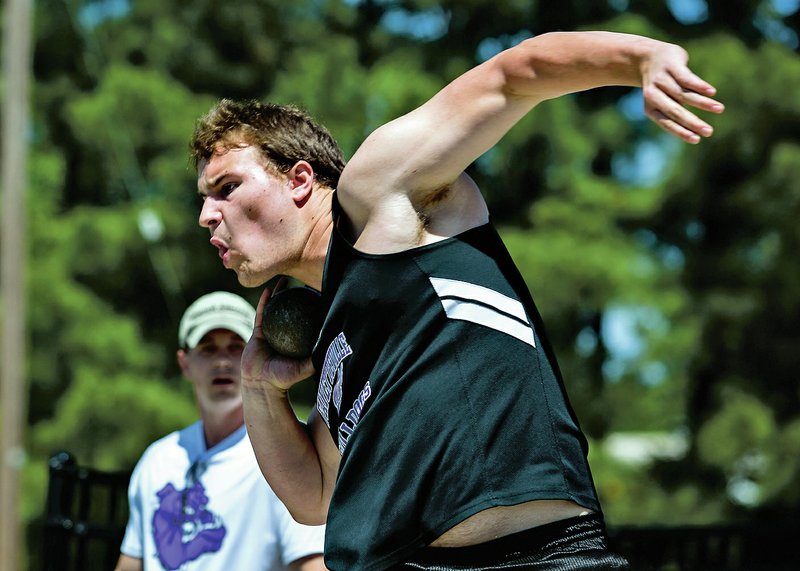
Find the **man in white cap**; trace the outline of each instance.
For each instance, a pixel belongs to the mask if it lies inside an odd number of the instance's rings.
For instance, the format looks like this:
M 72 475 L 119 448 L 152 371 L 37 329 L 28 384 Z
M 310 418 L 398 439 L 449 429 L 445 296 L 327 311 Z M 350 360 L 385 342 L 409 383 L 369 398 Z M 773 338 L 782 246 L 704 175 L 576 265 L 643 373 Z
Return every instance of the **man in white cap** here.
M 232 569 L 274 571 L 320 571 L 325 569 L 322 559 L 325 526 L 306 526 L 296 523 L 261 475 L 244 425 L 240 384 L 241 353 L 253 330 L 255 310 L 246 300 L 229 292 L 214 292 L 199 298 L 185 311 L 180 324 L 177 359 L 184 377 L 192 383 L 200 417 L 196 423 L 165 436 L 148 447 L 134 469 L 129 488 L 130 514 L 116 571 L 184 570 L 227 571 Z

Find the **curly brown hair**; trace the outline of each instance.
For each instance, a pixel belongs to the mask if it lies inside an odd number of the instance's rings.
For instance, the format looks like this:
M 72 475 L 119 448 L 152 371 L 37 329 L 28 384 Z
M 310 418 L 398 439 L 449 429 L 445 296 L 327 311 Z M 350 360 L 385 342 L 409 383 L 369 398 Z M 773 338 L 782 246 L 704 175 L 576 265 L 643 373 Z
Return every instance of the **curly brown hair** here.
M 266 160 L 266 167 L 274 166 L 281 173 L 285 174 L 300 160 L 307 161 L 314 170 L 317 181 L 335 189 L 341 172 L 345 165 L 345 160 L 337 142 L 324 127 L 315 122 L 306 112 L 296 106 L 263 103 L 256 100 L 238 101 L 222 99 L 197 121 L 190 145 L 191 157 L 196 168 L 202 160 L 208 160 L 218 148 L 227 149 L 250 145 L 257 146 Z

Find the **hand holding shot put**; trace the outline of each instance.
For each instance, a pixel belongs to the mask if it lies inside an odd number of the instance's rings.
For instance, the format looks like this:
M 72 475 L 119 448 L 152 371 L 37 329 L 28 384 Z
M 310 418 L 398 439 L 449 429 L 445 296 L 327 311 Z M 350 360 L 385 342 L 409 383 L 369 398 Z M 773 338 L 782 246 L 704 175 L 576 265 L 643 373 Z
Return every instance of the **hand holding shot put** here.
M 688 54 L 678 46 L 639 36 L 601 32 L 546 33 L 517 44 L 461 75 L 418 108 L 374 130 L 346 164 L 335 139 L 304 112 L 292 106 L 223 100 L 198 122 L 192 143 L 203 207 L 199 217 L 226 268 L 234 270 L 243 286 L 259 287 L 278 275 L 290 276 L 322 293 L 325 319 L 310 359 L 284 357 L 268 346 L 261 316 L 272 292 L 263 293 L 253 336 L 244 353 L 242 367 L 245 418 L 262 473 L 298 522 L 326 524 L 325 562 L 334 571 L 441 569 L 627 570 L 626 560 L 608 549 L 602 512 L 588 464 L 588 449 L 532 296 L 491 221 L 483 194 L 465 170 L 541 102 L 568 94 L 609 85 L 642 87 L 646 115 L 671 135 L 694 145 L 713 131 L 693 110 L 722 113 L 713 87 L 688 69 Z M 288 400 L 288 388 L 317 371 L 317 402 L 306 423 L 297 418 Z
M 322 308 L 319 294 L 306 287 L 286 287 L 286 278 L 281 278 L 273 289 L 265 288 L 260 299 L 256 314 L 253 334 L 242 356 L 243 377 L 266 379 L 278 389 L 287 390 L 296 383 L 310 377 L 314 371 L 311 361 L 311 353 L 322 323 Z

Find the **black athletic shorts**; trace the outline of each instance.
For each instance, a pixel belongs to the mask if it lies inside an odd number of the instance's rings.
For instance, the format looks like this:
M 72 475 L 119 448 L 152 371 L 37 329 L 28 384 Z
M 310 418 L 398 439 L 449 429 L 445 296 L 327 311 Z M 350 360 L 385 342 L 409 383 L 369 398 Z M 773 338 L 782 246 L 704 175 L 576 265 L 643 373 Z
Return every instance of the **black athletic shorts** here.
M 409 571 L 413 570 L 438 571 L 482 570 L 487 571 L 512 569 L 538 571 L 584 571 L 631 570 L 625 558 L 609 550 L 603 521 L 600 515 L 593 514 L 554 522 L 477 545 L 457 548 L 425 548 L 404 563 L 393 567 L 391 571 Z

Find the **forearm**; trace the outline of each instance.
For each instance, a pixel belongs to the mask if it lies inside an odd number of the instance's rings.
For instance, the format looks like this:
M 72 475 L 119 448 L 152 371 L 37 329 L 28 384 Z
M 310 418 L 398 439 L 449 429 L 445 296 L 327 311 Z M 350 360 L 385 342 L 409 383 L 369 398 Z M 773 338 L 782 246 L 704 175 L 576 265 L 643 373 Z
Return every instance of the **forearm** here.
M 642 85 L 641 63 L 661 46 L 670 51 L 681 48 L 639 36 L 602 32 L 555 32 L 541 35 L 522 42 L 461 75 L 420 108 L 376 130 L 355 153 L 342 174 L 339 187 L 341 204 L 349 204 L 351 210 L 368 209 L 377 194 L 398 191 L 412 195 L 416 202 L 424 202 L 430 191 L 450 186 L 473 161 L 493 146 L 523 117 L 540 102 L 570 93 L 607 85 Z
M 566 94 L 604 86 L 641 86 L 647 61 L 658 56 L 661 51 L 684 51 L 678 46 L 635 35 L 599 31 L 595 32 L 554 32 L 540 35 L 500 54 L 496 60 L 504 74 L 506 93 L 531 98 L 537 101 L 554 98 Z
M 268 483 L 298 522 L 310 525 L 318 525 L 325 522 L 332 483 L 328 481 L 327 471 L 307 426 L 298 420 L 291 406 L 286 392 L 267 384 L 257 386 L 243 385 L 244 414 L 248 432 L 259 466 Z

